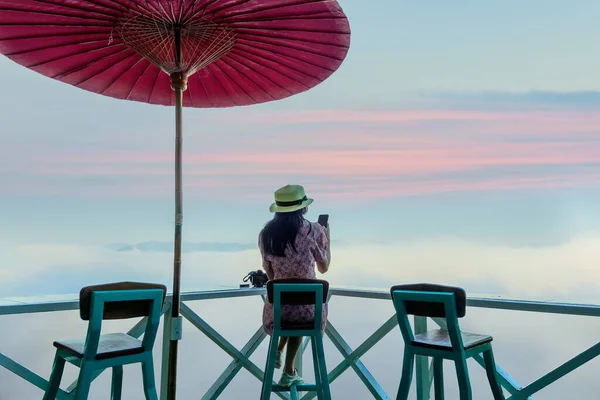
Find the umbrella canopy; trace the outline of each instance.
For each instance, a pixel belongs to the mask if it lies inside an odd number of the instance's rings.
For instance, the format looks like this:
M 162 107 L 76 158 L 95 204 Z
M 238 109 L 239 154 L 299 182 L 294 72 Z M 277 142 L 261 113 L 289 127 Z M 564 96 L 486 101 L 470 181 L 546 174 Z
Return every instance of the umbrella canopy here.
M 310 89 L 329 77 L 340 66 L 348 51 L 350 43 L 350 24 L 336 0 L 0 0 L 0 52 L 17 63 L 46 76 L 92 92 L 120 99 L 175 106 L 176 111 L 174 276 L 172 314 L 174 327 L 170 343 L 168 398 L 175 399 L 178 333 L 181 327 L 180 306 L 182 202 L 182 107 L 226 107 L 248 105 L 281 99 Z
M 190 79 L 182 102 L 185 107 L 227 107 L 254 104 L 281 99 L 310 89 L 329 77 L 341 64 L 347 53 L 350 41 L 349 24 L 337 1 L 327 0 L 54 0 L 0 0 L 0 52 L 14 61 L 39 73 L 86 90 L 116 98 L 165 105 L 175 105 L 175 93 L 171 90 L 169 74 L 182 71 Z M 181 31 L 181 58 L 176 60 L 175 28 Z

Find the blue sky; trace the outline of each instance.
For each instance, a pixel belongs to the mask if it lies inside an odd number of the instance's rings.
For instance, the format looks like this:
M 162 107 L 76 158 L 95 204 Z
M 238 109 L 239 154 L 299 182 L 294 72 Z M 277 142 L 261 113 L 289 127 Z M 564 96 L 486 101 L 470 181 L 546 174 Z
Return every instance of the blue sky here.
M 599 25 L 600 3 L 579 1 L 576 8 L 567 1 L 428 3 L 412 1 L 345 1 L 341 3 L 352 25 L 352 46 L 345 63 L 331 78 L 311 91 L 280 102 L 238 109 L 208 110 L 186 109 L 184 150 L 185 240 L 194 243 L 216 242 L 251 247 L 262 224 L 270 217 L 267 210 L 273 190 L 288 183 L 301 183 L 316 200 L 310 211 L 311 219 L 323 211 L 331 214 L 333 238 L 340 243 L 340 253 L 354 244 L 397 246 L 425 240 L 434 247 L 449 238 L 471 245 L 492 246 L 490 258 L 502 257 L 506 248 L 551 249 L 598 235 L 600 208 L 595 200 L 600 192 L 600 74 Z M 0 57 L 0 125 L 2 129 L 0 152 L 1 269 L 6 277 L 0 293 L 12 294 L 29 286 L 25 277 L 15 277 L 14 257 L 22 246 L 44 246 L 30 267 L 58 286 L 67 264 L 79 262 L 81 272 L 94 268 L 108 279 L 118 270 L 139 273 L 141 260 L 78 258 L 81 246 L 115 252 L 110 245 L 161 242 L 160 248 L 172 241 L 172 193 L 173 109 L 105 98 L 53 81 Z M 257 264 L 255 251 L 249 251 L 242 267 L 233 265 L 239 255 L 231 254 L 232 279 Z M 199 263 L 212 264 L 223 252 L 199 252 L 187 247 Z M 45 286 L 50 291 L 74 291 L 85 279 L 61 287 Z M 404 279 L 380 267 L 381 285 L 392 279 Z M 163 272 L 160 279 L 170 281 L 168 254 L 164 254 Z M 491 283 L 481 289 L 505 291 L 506 287 Z M 33 276 L 27 276 L 34 294 L 39 290 Z M 392 253 L 387 261 L 392 265 L 402 254 Z M 43 256 L 53 244 L 56 258 Z

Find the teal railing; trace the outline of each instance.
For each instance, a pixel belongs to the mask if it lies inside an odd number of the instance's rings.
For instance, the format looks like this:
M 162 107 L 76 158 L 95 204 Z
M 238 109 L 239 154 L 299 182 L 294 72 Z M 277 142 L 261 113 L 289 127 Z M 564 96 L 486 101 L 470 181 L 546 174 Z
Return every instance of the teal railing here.
M 262 383 L 264 371 L 249 359 L 266 337 L 261 325 L 241 349 L 237 348 L 187 305 L 191 302 L 251 296 L 265 296 L 265 289 L 233 289 L 223 290 L 188 292 L 182 294 L 181 315 L 232 358 L 231 362 L 201 398 L 216 400 L 243 367 Z M 334 382 L 342 373 L 351 368 L 376 400 L 394 398 L 395 394 L 387 394 L 375 378 L 361 361 L 361 357 L 397 326 L 397 320 L 394 314 L 358 346 L 353 349 L 329 320 L 326 330 L 327 336 L 342 356 L 342 361 L 330 368 L 328 375 L 329 383 Z M 522 386 L 498 365 L 500 382 L 509 400 L 531 399 L 533 395 L 600 355 L 600 341 L 526 386 Z M 486 297 L 470 297 L 467 306 L 478 308 L 593 317 L 600 317 L 600 306 L 594 305 L 512 300 Z M 8 315 L 77 310 L 79 305 L 77 300 L 37 301 L 32 302 L 0 301 L 0 317 Z M 161 400 L 166 399 L 168 352 L 168 340 L 177 335 L 170 323 L 171 299 L 168 295 L 164 307 L 161 380 Z M 416 363 L 416 394 L 418 400 L 429 400 L 433 380 L 432 365 L 426 357 L 419 357 Z M 0 366 L 45 391 L 48 380 L 0 352 Z M 389 291 L 350 289 L 338 288 L 330 290 L 330 297 L 349 297 L 390 301 Z M 416 333 L 425 332 L 430 322 L 445 328 L 445 320 L 414 317 L 414 328 Z M 59 391 L 57 398 L 61 400 L 71 400 L 77 383 L 76 380 L 64 390 Z M 127 332 L 134 337 L 141 337 L 146 323 L 143 318 Z M 307 339 L 300 348 L 303 354 L 308 345 Z M 302 370 L 302 357 L 299 357 L 297 368 Z M 483 367 L 483 357 L 476 357 L 476 361 Z M 286 393 L 275 393 L 281 398 L 289 398 Z M 314 394 L 308 393 L 302 399 L 314 398 Z

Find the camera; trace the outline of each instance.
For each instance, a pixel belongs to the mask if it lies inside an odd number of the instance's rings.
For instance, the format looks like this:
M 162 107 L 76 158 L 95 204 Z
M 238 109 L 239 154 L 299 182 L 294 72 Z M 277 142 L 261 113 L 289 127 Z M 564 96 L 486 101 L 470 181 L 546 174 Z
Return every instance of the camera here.
M 264 271 L 260 270 L 255 270 L 257 271 L 252 271 L 247 274 L 243 279 L 244 282 L 250 282 L 254 288 L 261 288 L 265 286 L 268 280 L 268 276 L 267 275 Z

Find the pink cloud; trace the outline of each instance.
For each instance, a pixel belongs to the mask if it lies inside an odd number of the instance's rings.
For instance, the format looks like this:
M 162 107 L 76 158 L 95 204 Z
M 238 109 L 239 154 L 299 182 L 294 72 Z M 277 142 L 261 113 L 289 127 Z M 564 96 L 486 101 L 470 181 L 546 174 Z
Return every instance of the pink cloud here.
M 424 179 L 420 181 L 397 182 L 389 179 L 367 179 L 363 181 L 350 180 L 343 177 L 339 179 L 317 179 L 311 178 L 302 180 L 313 195 L 322 198 L 343 198 L 352 203 L 392 197 L 409 196 L 458 192 L 521 190 L 538 190 L 595 186 L 600 184 L 600 174 L 590 173 L 586 174 L 556 174 L 552 176 L 489 177 L 467 180 L 452 178 Z M 205 198 L 216 199 L 239 195 L 242 189 L 244 198 L 264 198 L 265 193 L 271 192 L 274 187 L 288 182 L 273 176 L 265 176 L 250 180 L 237 176 L 226 181 L 210 178 L 187 177 L 184 181 L 184 190 L 186 198 Z M 69 192 L 69 196 L 122 197 L 172 197 L 173 185 L 172 179 L 161 179 L 151 183 L 134 181 L 109 185 L 93 185 L 74 188 Z M 41 192 L 47 195 L 65 195 L 65 189 L 47 182 L 36 185 L 36 192 Z M 27 191 L 31 189 L 26 182 L 14 186 L 10 189 Z M 1 188 L 0 193 L 6 193 L 6 188 Z
M 252 112 L 244 111 L 240 112 L 237 119 L 222 115 L 210 117 L 208 121 L 223 123 L 257 124 L 264 125 L 276 124 L 281 125 L 296 124 L 351 123 L 395 124 L 419 122 L 437 122 L 441 121 L 450 122 L 495 122 L 509 121 L 514 124 L 526 123 L 533 121 L 551 126 L 559 122 L 567 121 L 585 126 L 591 124 L 600 125 L 600 111 L 593 110 L 585 111 L 569 111 L 559 110 L 555 111 L 541 110 L 506 111 L 456 110 L 428 110 L 315 110 Z
M 224 175 L 246 175 L 303 173 L 309 175 L 330 175 L 391 176 L 473 170 L 477 168 L 501 166 L 566 165 L 597 162 L 600 158 L 600 145 L 593 146 L 590 142 L 552 143 L 529 142 L 523 143 L 475 143 L 446 141 L 433 147 L 423 142 L 411 148 L 364 150 L 287 150 L 274 153 L 264 151 L 204 154 L 189 154 L 185 156 L 185 173 L 192 176 L 197 175 L 219 176 Z M 45 174 L 85 175 L 124 175 L 139 176 L 170 175 L 173 155 L 166 153 L 110 153 L 92 157 L 42 161 L 38 160 L 39 166 L 29 171 Z
M 270 188 L 276 182 L 298 179 L 313 183 L 315 190 L 326 191 L 322 195 L 338 196 L 381 197 L 461 191 L 495 190 L 596 185 L 600 173 L 540 175 L 539 168 L 597 163 L 600 157 L 600 112 L 546 111 L 509 112 L 433 110 L 393 111 L 359 111 L 306 111 L 291 113 L 251 114 L 247 123 L 264 124 L 267 128 L 262 136 L 236 136 L 235 144 L 222 133 L 222 140 L 213 140 L 211 146 L 201 146 L 203 152 L 195 151 L 196 141 L 187 147 L 183 156 L 186 190 L 202 192 L 211 186 L 224 195 L 240 185 L 249 188 L 248 195 L 252 195 L 252 188 Z M 31 177 L 34 184 L 12 182 L 11 191 L 30 190 L 48 192 L 62 192 L 68 183 L 55 184 L 51 178 L 80 179 L 77 190 L 96 195 L 159 195 L 171 193 L 173 174 L 173 154 L 168 151 L 151 150 L 141 142 L 139 151 L 101 151 L 90 148 L 71 150 L 20 152 L 14 157 L 7 151 L 8 161 L 0 165 L 0 172 L 8 175 L 16 173 Z M 503 176 L 498 172 L 490 173 L 479 179 L 467 179 L 465 173 L 492 169 L 500 167 L 516 167 L 523 173 L 517 178 Z M 316 123 L 291 133 L 268 127 L 272 124 Z M 106 177 L 109 183 L 85 182 L 84 178 Z M 367 126 L 338 126 L 348 122 L 365 122 Z M 431 126 L 425 123 L 445 120 L 446 124 Z M 507 141 L 507 137 L 523 139 L 517 142 Z M 529 173 L 531 167 L 538 167 L 536 174 Z

